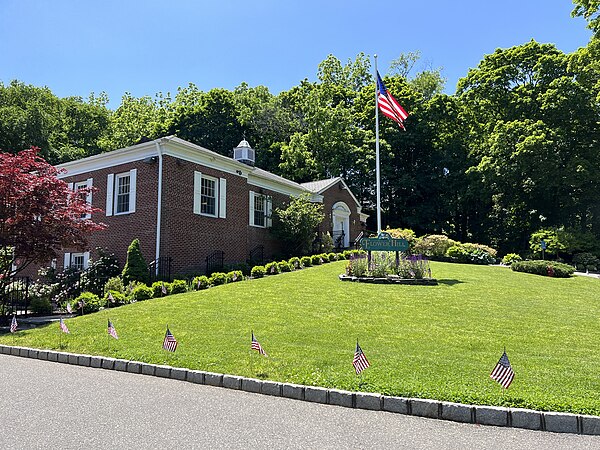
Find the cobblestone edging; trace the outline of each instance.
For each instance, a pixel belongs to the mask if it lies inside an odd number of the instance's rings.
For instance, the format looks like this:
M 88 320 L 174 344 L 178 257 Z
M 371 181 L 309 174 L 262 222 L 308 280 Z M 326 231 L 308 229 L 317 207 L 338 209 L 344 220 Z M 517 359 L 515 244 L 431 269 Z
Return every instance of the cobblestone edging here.
M 591 435 L 600 435 L 600 416 L 594 416 L 555 412 L 545 412 L 516 408 L 469 405 L 425 399 L 387 396 L 373 393 L 354 392 L 247 378 L 233 375 L 221 374 L 112 358 L 0 345 L 0 354 L 10 355 L 77 365 L 167 378 L 194 383 L 240 390 L 249 392 L 345 407 L 380 411 L 467 423 L 511 427 L 563 433 L 573 433 Z

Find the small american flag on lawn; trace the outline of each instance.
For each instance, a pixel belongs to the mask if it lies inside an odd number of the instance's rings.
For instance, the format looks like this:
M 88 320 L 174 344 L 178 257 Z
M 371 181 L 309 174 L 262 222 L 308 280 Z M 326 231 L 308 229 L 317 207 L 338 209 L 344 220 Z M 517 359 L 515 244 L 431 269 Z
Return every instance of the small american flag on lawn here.
M 357 340 L 356 348 L 353 361 L 352 363 L 355 369 L 357 375 L 361 373 L 362 371 L 370 366 L 370 364 L 368 361 Z
M 167 295 L 167 290 L 165 285 L 163 281 L 162 283 L 162 288 L 161 286 L 162 295 Z
M 17 322 L 16 317 L 17 316 L 13 315 L 10 327 L 10 332 L 13 333 L 17 331 L 18 326 Z
M 118 336 L 115 328 L 110 320 L 108 320 L 108 326 L 107 330 L 108 334 L 114 338 L 114 339 L 118 339 Z
M 254 350 L 258 351 L 261 355 L 267 356 L 266 352 L 264 350 L 260 344 L 256 339 L 252 331 L 251 345 L 251 349 Z
M 177 347 L 177 342 L 167 325 L 167 328 L 165 336 L 163 343 L 163 348 L 168 351 L 173 352 L 175 352 Z
M 507 356 L 506 351 L 504 351 L 501 357 L 493 371 L 491 372 L 490 377 L 497 382 L 505 389 L 509 387 L 513 380 L 515 375 Z
M 60 318 L 60 320 L 59 325 L 62 332 L 65 333 L 69 334 L 70 333 L 68 328 L 66 324 L 64 322 L 62 318 Z
M 71 314 L 72 312 L 72 307 L 70 302 L 67 302 L 66 306 L 66 310 L 68 314 Z
M 111 302 L 109 303 L 114 303 L 115 301 L 113 296 L 111 292 L 109 290 L 108 296 L 108 300 Z

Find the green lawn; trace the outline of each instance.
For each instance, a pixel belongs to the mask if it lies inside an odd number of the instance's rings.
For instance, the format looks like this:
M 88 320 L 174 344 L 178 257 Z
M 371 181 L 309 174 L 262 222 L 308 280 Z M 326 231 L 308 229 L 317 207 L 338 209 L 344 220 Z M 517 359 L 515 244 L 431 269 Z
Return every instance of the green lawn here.
M 101 355 L 288 382 L 478 404 L 500 405 L 595 414 L 600 415 L 600 280 L 582 277 L 558 279 L 513 272 L 507 268 L 439 263 L 431 263 L 433 274 L 441 283 L 437 286 L 371 285 L 338 281 L 337 275 L 343 271 L 344 261 L 308 269 L 125 306 L 66 321 L 72 333 L 62 338 L 65 351 Z M 0 343 L 51 349 L 59 348 L 58 323 L 53 325 L 0 338 Z M 499 385 L 488 378 L 505 346 L 517 377 L 505 395 Z M 356 377 L 351 363 L 357 337 L 372 366 Z M 173 355 L 161 348 L 167 322 L 180 345 Z M 269 355 L 268 359 L 249 350 L 251 329 Z M 121 339 L 107 343 L 106 322 L 110 316 Z

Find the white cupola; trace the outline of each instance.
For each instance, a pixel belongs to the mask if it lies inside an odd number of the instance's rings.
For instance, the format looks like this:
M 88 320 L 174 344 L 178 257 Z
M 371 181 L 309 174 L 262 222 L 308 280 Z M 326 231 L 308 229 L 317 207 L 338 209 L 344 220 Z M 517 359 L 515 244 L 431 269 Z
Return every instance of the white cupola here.
M 238 144 L 238 146 L 233 149 L 233 159 L 235 160 L 254 167 L 255 159 L 255 150 L 251 148 L 249 143 L 244 139 Z

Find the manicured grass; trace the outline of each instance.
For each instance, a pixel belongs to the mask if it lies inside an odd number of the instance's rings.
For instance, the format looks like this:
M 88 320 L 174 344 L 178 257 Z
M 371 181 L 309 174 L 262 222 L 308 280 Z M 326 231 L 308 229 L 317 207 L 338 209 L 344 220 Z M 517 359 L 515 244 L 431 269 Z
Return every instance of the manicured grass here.
M 72 333 L 62 338 L 65 351 L 94 354 L 295 383 L 471 403 L 600 414 L 600 280 L 581 277 L 558 279 L 513 272 L 507 268 L 439 263 L 431 263 L 433 275 L 441 281 L 439 286 L 372 285 L 339 281 L 336 276 L 344 270 L 344 261 L 290 273 L 142 302 L 66 321 Z M 59 345 L 58 323 L 53 325 L 0 338 L 0 343 L 54 349 Z M 505 347 L 516 374 L 515 381 L 506 393 L 488 377 Z M 355 376 L 351 363 L 357 337 L 372 366 L 359 376 Z M 161 347 L 167 323 L 180 344 L 175 354 L 166 353 Z M 265 358 L 249 350 L 251 329 L 269 355 Z M 111 342 L 109 351 L 106 323 L 110 316 L 121 338 Z

